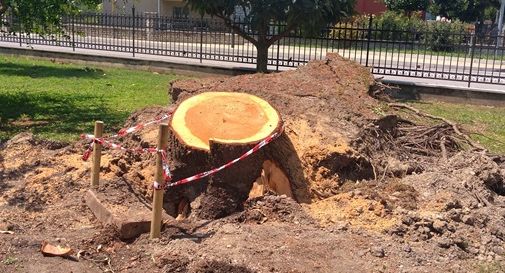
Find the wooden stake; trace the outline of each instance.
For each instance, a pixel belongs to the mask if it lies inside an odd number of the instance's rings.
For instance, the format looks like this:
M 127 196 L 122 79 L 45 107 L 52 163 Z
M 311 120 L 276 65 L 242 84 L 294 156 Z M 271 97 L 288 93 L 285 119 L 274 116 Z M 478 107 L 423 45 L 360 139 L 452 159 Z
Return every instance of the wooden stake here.
M 92 168 L 91 186 L 96 188 L 99 184 L 100 169 L 101 155 L 101 151 L 102 149 L 101 144 L 95 143 L 93 145 Z M 102 121 L 96 121 L 95 123 L 94 134 L 95 138 L 99 138 L 102 137 L 104 124 Z
M 161 227 L 161 218 L 163 206 L 163 201 L 164 189 L 158 190 L 154 189 L 153 195 L 152 216 L 150 234 L 151 239 L 160 237 Z M 158 149 L 163 150 L 167 149 L 168 141 L 168 124 L 162 124 L 159 126 L 158 145 Z M 163 164 L 162 155 L 158 151 L 156 161 L 156 168 L 155 181 L 161 184 L 163 183 Z

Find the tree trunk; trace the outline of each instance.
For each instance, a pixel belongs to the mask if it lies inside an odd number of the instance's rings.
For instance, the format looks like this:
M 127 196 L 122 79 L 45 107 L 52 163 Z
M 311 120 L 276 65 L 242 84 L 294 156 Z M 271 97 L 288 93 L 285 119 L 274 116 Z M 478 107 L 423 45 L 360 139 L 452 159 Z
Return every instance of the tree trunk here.
M 258 37 L 258 41 L 255 45 L 257 50 L 257 72 L 263 73 L 267 73 L 268 71 L 267 64 L 268 66 L 268 50 L 271 44 L 268 43 L 267 38 L 268 29 L 268 25 L 265 25 L 265 26 L 259 29 Z
M 268 66 L 268 53 L 269 45 L 265 43 L 258 43 L 257 47 L 256 45 L 257 51 L 257 72 L 263 73 L 267 73 L 268 71 L 267 64 Z

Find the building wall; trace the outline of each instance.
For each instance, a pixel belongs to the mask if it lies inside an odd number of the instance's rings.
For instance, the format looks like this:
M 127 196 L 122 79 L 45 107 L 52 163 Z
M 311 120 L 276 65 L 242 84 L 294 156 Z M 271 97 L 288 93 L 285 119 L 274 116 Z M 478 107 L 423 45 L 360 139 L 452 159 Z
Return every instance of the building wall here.
M 387 10 L 387 9 L 383 1 L 384 0 L 358 0 L 356 4 L 356 11 L 360 14 L 380 14 Z
M 148 13 L 150 14 L 158 12 L 158 0 L 103 0 L 103 12 L 110 14 L 131 14 L 133 5 L 134 6 L 137 14 L 143 14 Z M 174 8 L 176 7 L 183 8 L 185 5 L 184 1 L 180 0 L 160 0 L 160 15 L 172 17 L 174 14 Z M 199 13 L 189 11 L 189 17 L 200 17 Z
M 132 7 L 135 6 L 136 13 L 140 14 L 146 12 L 157 12 L 157 0 L 103 0 L 103 12 L 110 14 L 123 14 L 127 15 L 132 13 Z

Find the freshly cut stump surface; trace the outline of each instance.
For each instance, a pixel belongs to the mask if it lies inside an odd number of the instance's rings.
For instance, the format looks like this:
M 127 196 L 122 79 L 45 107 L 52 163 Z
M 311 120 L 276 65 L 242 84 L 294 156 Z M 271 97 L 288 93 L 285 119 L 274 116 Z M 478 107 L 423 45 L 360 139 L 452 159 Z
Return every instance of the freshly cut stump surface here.
M 182 142 L 187 145 L 195 148 L 210 151 L 209 141 L 211 140 L 222 143 L 230 143 L 241 144 L 256 143 L 272 134 L 279 126 L 281 122 L 278 112 L 266 101 L 250 94 L 240 93 L 214 92 L 206 92 L 190 98 L 181 103 L 174 113 L 171 123 L 172 128 Z
M 174 164 L 174 179 L 184 178 L 222 165 L 239 157 L 258 143 L 280 129 L 282 125 L 282 120 L 277 110 L 266 101 L 254 95 L 236 92 L 206 92 L 188 98 L 180 103 L 175 110 L 170 123 L 171 137 L 169 143 L 171 160 Z M 192 213 L 200 218 L 214 219 L 226 216 L 242 208 L 243 204 L 247 199 L 255 181 L 264 174 L 263 163 L 271 159 L 263 149 L 207 179 L 176 188 L 167 196 L 167 200 L 170 205 L 168 211 L 174 215 L 175 210 L 184 199 L 197 201 L 192 203 Z M 290 178 L 280 180 L 289 187 Z M 269 146 L 279 141 L 275 140 Z

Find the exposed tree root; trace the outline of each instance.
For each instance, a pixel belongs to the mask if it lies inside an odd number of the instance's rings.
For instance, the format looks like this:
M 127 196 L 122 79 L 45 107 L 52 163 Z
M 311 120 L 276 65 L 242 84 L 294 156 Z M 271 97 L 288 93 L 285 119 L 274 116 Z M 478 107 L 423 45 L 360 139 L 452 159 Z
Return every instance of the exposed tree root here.
M 485 148 L 479 144 L 475 142 L 467 135 L 461 132 L 456 123 L 442 117 L 436 116 L 426 113 L 423 112 L 416 108 L 406 104 L 400 103 L 388 103 L 389 108 L 390 107 L 407 109 L 421 116 L 436 120 L 439 120 L 451 126 L 455 133 L 466 140 L 466 142 L 474 148 L 481 150 L 485 150 Z

